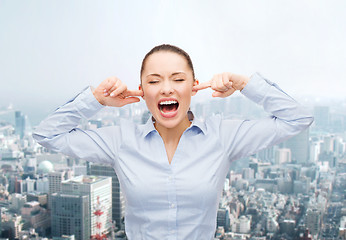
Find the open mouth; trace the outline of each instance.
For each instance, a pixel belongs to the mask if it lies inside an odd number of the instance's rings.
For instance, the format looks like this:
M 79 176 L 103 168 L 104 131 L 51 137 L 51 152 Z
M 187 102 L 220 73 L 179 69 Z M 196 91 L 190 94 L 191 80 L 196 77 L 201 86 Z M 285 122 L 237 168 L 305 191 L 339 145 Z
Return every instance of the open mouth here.
M 178 101 L 174 100 L 162 100 L 164 101 L 160 101 L 158 105 L 159 108 L 161 113 L 165 114 L 170 113 L 177 111 L 177 110 L 179 106 L 179 105 Z

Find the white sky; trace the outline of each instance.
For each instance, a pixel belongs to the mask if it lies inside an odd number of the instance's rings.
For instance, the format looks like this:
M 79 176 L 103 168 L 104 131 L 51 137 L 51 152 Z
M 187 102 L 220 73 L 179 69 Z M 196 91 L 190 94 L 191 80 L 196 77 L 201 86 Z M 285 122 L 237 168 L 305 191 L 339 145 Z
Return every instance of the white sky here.
M 313 0 L 248 0 L 244 1 L 228 0 L 207 1 L 203 0 L 120 1 L 108 0 L 97 1 L 87 0 L 74 1 L 70 0 L 0 0 L 0 106 L 5 106 L 11 103 L 18 107 L 37 106 L 44 106 L 56 107 L 72 97 L 87 85 L 96 85 L 108 76 L 118 76 L 132 88 L 138 88 L 140 63 L 145 54 L 154 46 L 163 43 L 170 43 L 181 47 L 189 53 L 194 63 L 197 77 L 201 82 L 209 80 L 214 74 L 225 71 L 248 74 L 258 71 L 267 78 L 277 83 L 288 93 L 294 95 L 310 95 L 346 98 L 346 1 L 340 0 L 331 1 Z

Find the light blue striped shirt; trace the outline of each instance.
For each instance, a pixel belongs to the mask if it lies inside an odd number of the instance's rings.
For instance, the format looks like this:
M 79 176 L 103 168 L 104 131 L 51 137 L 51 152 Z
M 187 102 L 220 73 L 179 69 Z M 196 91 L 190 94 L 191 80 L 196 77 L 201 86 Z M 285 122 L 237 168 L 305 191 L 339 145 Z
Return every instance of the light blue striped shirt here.
M 122 121 L 120 126 L 107 127 L 86 131 L 76 127 L 82 118 L 90 118 L 103 107 L 94 97 L 90 89 L 85 90 L 75 98 L 59 108 L 39 125 L 33 136 L 43 146 L 64 154 L 94 162 L 109 164 L 114 168 L 119 179 L 126 201 L 125 226 L 127 235 L 130 240 L 150 239 L 165 240 L 209 240 L 213 239 L 216 227 L 216 219 L 219 200 L 226 176 L 228 172 L 232 161 L 252 154 L 262 149 L 285 140 L 307 128 L 313 122 L 313 117 L 299 104 L 284 92 L 276 85 L 263 78 L 258 74 L 254 74 L 241 93 L 254 102 L 263 106 L 264 110 L 273 115 L 259 120 L 241 120 L 223 119 L 219 116 L 213 116 L 202 122 L 196 118 L 192 120 L 191 126 L 183 133 L 171 163 L 169 164 L 162 138 L 155 129 L 151 118 L 145 125 L 137 125 L 128 121 Z

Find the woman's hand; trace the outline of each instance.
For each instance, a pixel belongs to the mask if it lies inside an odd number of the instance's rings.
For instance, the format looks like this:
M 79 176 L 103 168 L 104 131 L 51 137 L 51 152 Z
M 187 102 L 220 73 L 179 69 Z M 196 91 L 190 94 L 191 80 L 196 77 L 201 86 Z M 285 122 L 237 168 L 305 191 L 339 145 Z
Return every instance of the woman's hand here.
M 93 94 L 100 104 L 107 106 L 120 107 L 131 103 L 140 102 L 139 96 L 143 96 L 143 90 L 128 90 L 126 85 L 122 81 L 116 77 L 109 77 L 101 83 L 98 87 L 93 90 Z
M 242 75 L 235 74 L 233 73 L 225 72 L 223 73 L 214 75 L 212 79 L 210 81 L 202 83 L 193 87 L 193 90 L 196 91 L 202 90 L 207 88 L 211 88 L 214 91 L 212 95 L 214 97 L 220 97 L 222 98 L 227 97 L 233 94 L 236 90 L 240 90 L 240 91 L 245 87 L 249 80 L 249 77 Z

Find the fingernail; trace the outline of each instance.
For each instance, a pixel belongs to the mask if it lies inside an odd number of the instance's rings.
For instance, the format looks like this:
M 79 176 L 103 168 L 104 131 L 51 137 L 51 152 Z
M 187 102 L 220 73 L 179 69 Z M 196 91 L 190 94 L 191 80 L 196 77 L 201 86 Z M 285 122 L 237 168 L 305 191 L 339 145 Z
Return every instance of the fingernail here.
M 111 93 L 110 96 L 113 97 L 114 95 L 114 93 Z
M 109 94 L 106 92 L 105 91 L 104 96 L 107 96 Z
M 106 90 L 105 88 L 103 92 L 107 92 L 107 88 Z

